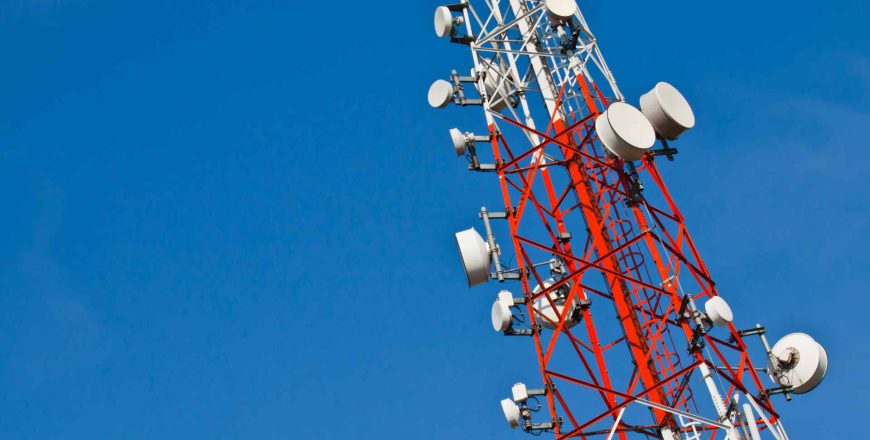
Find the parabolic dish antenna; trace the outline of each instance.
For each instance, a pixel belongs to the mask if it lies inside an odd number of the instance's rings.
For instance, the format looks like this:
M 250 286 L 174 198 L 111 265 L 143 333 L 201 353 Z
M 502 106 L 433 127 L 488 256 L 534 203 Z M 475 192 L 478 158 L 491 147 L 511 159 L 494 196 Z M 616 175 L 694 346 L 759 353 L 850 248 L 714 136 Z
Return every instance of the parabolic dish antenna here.
M 466 145 L 467 147 L 466 139 L 464 135 L 459 129 L 455 128 L 451 128 L 449 131 L 454 148 L 457 156 L 464 156 L 466 152 Z
M 536 310 L 536 315 L 540 318 L 538 323 L 544 327 L 550 329 L 555 329 L 565 305 L 566 299 L 558 294 L 560 290 L 569 291 L 568 283 L 562 287 L 551 292 L 547 295 L 543 295 L 534 301 L 534 306 Z M 537 294 L 556 283 L 557 279 L 552 278 L 543 281 L 543 289 L 539 283 L 533 290 L 533 294 Z M 577 323 L 572 312 L 569 312 L 564 325 L 569 328 Z M 571 310 L 578 306 L 576 299 L 572 301 Z M 548 295 L 556 305 L 554 309 L 547 297 Z
M 807 393 L 821 383 L 827 371 L 828 361 L 825 349 L 811 337 L 802 333 L 791 333 L 778 341 L 771 350 L 773 355 L 781 360 L 792 359 L 783 366 L 783 372 L 779 379 L 771 374 L 771 379 L 782 385 L 791 385 L 795 394 Z M 772 371 L 774 366 L 770 366 Z
M 510 328 L 512 314 L 508 305 L 498 299 L 492 304 L 491 314 L 492 324 L 495 331 L 504 332 Z
M 575 0 L 546 0 L 545 6 L 551 18 L 557 21 L 562 21 L 570 19 L 578 9 L 578 7 Z
M 493 110 L 500 111 L 508 105 L 508 96 L 513 93 L 514 88 L 508 72 L 501 68 L 499 64 L 489 59 L 483 59 L 481 62 L 481 69 L 485 76 L 484 81 L 485 91 L 488 97 L 490 106 Z
M 733 321 L 733 313 L 730 307 L 724 299 L 716 295 L 705 303 L 705 311 L 708 317 L 715 325 L 724 326 Z
M 445 108 L 453 99 L 453 85 L 447 81 L 438 79 L 430 87 L 428 94 L 428 99 L 430 106 L 437 108 Z
M 639 159 L 655 144 L 655 132 L 649 121 L 639 110 L 624 102 L 613 102 L 607 110 L 596 118 L 595 125 L 599 138 L 606 148 L 619 157 L 630 161 Z
M 490 265 L 491 261 L 488 246 L 482 237 L 473 227 L 455 234 L 456 240 L 469 286 L 470 287 L 487 282 L 490 276 Z
M 640 97 L 640 104 L 641 110 L 653 126 L 656 132 L 661 136 L 669 140 L 675 140 L 685 131 L 695 126 L 695 116 L 688 102 L 676 88 L 665 82 L 659 82 L 649 91 Z
M 520 425 L 521 417 L 520 411 L 518 406 L 510 399 L 502 399 L 501 402 L 501 406 L 506 419 L 509 424 L 511 428 L 515 428 Z
M 434 26 L 435 32 L 438 37 L 442 37 L 449 36 L 453 29 L 453 18 L 449 9 L 445 6 L 438 6 L 435 11 L 434 20 Z

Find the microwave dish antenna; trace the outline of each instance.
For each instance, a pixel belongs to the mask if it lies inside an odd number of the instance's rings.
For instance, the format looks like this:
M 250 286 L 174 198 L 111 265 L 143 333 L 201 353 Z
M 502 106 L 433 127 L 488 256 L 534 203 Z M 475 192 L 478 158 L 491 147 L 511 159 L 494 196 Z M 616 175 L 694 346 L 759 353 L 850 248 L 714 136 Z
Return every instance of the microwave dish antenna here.
M 649 91 L 640 97 L 641 111 L 650 122 L 658 135 L 669 140 L 675 140 L 685 131 L 694 127 L 695 123 L 695 118 L 692 108 L 682 94 L 671 84 L 664 82 L 659 82 Z
M 455 238 L 457 244 L 469 287 L 488 282 L 490 276 L 490 250 L 483 238 L 473 227 L 469 229 L 456 233 Z
M 615 155 L 627 161 L 639 160 L 647 152 L 651 149 L 655 142 L 655 132 L 652 125 L 642 112 L 629 104 L 622 102 L 615 102 L 595 120 L 595 127 L 602 144 Z
M 464 156 L 466 153 L 468 141 L 463 133 L 459 129 L 455 128 L 451 128 L 449 132 L 451 139 L 453 145 L 457 156 Z
M 494 61 L 489 59 L 481 60 L 482 68 L 472 70 L 471 76 L 476 77 L 475 72 L 482 72 L 484 88 L 483 92 L 489 97 L 490 106 L 493 110 L 500 111 L 504 109 L 514 101 L 513 96 L 516 88 L 509 74 L 504 68 Z
M 429 87 L 428 98 L 429 105 L 435 108 L 444 108 L 453 101 L 454 93 L 454 85 L 445 80 L 437 80 Z
M 571 289 L 567 284 L 555 289 L 546 295 L 542 295 L 534 301 L 535 311 L 541 325 L 548 329 L 555 329 L 557 325 L 560 321 L 560 317 L 566 307 L 569 309 L 567 317 L 565 321 L 565 326 L 570 328 L 576 324 L 578 320 L 574 311 L 579 307 L 579 303 L 577 299 L 572 300 L 570 304 L 567 304 L 568 291 Z M 533 289 L 532 294 L 536 295 L 556 284 L 557 280 L 553 277 L 543 281 L 543 285 L 539 284 Z
M 714 324 L 720 326 L 726 326 L 733 321 L 733 313 L 729 305 L 723 298 L 717 296 L 709 299 L 705 304 L 705 311 L 708 317 L 712 322 Z
M 568 20 L 574 16 L 578 9 L 577 4 L 575 0 L 545 0 L 545 6 L 549 15 L 552 20 L 559 22 Z
M 445 6 L 440 6 L 436 8 L 434 19 L 434 26 L 435 32 L 438 37 L 446 37 L 452 34 L 454 27 L 454 19 L 449 8 Z
M 522 419 L 520 409 L 516 403 L 510 399 L 503 399 L 500 403 L 506 420 L 511 428 L 519 427 Z
M 513 316 L 510 309 L 511 306 L 502 301 L 498 300 L 492 304 L 491 315 L 492 325 L 495 330 L 501 332 L 507 331 L 510 327 Z
M 771 379 L 782 386 L 791 386 L 795 394 L 802 394 L 811 391 L 821 383 L 827 373 L 828 361 L 826 350 L 810 336 L 803 333 L 792 333 L 780 339 L 771 349 L 771 353 L 776 359 L 769 367 L 772 372 Z

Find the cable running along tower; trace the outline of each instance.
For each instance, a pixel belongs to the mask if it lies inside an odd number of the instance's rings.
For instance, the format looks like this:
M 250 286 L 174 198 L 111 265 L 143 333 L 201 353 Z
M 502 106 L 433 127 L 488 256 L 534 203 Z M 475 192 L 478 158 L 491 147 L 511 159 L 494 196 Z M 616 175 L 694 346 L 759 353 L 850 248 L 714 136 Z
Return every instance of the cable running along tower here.
M 433 83 L 427 96 L 432 107 L 481 107 L 488 127 L 481 135 L 453 128 L 449 133 L 457 155 L 467 157 L 469 171 L 489 173 L 500 188 L 504 205 L 479 211 L 483 235 L 473 228 L 455 234 L 469 287 L 493 281 L 502 283 L 491 310 L 494 330 L 534 346 L 539 373 L 535 387 L 515 383 L 501 407 L 509 425 L 533 434 L 549 433 L 557 438 L 784 440 L 788 438 L 774 400 L 788 400 L 819 385 L 827 369 L 827 356 L 821 345 L 803 333 L 791 333 L 770 347 L 761 325 L 739 327 L 705 265 L 666 186 L 657 162 L 678 154 L 672 142 L 695 123 L 693 111 L 679 90 L 661 81 L 639 99 L 639 109 L 626 101 L 605 61 L 596 40 L 574 0 L 467 0 L 435 9 L 435 34 L 470 50 L 470 64 Z

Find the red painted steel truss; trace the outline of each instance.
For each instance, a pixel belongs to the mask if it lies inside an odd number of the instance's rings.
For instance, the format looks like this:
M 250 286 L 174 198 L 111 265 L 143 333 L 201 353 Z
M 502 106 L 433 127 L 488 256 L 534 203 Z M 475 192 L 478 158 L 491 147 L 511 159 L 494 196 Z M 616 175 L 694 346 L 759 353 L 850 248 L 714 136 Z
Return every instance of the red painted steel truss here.
M 498 122 L 489 126 L 512 244 L 515 251 L 529 325 L 535 330 L 533 336 L 541 377 L 548 390 L 545 404 L 554 422 L 556 438 L 583 438 L 607 435 L 624 408 L 633 407 L 618 422 L 615 433 L 622 440 L 639 434 L 660 439 L 660 430 L 668 426 L 675 432 L 694 431 L 712 439 L 723 431 L 712 424 L 677 422 L 675 412 L 655 409 L 654 404 L 693 414 L 706 413 L 702 408 L 711 406 L 709 394 L 692 391 L 701 386 L 698 366 L 705 363 L 722 386 L 726 406 L 737 392 L 755 396 L 771 423 L 778 418 L 743 341 L 733 326 L 699 335 L 690 321 L 679 315 L 687 294 L 700 304 L 719 293 L 664 182 L 652 153 L 648 153 L 636 167 L 605 153 L 593 129 L 599 106 L 608 105 L 599 92 L 592 96 L 581 75 L 577 78 L 587 95 L 588 115 L 552 118 L 543 132 L 508 117 L 492 112 Z M 587 299 L 592 304 L 581 308 L 580 322 L 570 328 L 566 323 L 572 308 L 557 306 L 550 295 L 558 289 L 570 289 L 565 304 Z M 525 150 L 513 150 L 500 128 L 537 134 L 544 142 Z M 546 265 L 537 264 L 552 257 L 562 261 L 566 273 L 553 284 L 533 294 L 533 290 L 551 276 Z M 541 297 L 561 313 L 558 320 L 549 320 L 534 304 Z M 554 330 L 541 330 L 541 320 L 547 320 Z

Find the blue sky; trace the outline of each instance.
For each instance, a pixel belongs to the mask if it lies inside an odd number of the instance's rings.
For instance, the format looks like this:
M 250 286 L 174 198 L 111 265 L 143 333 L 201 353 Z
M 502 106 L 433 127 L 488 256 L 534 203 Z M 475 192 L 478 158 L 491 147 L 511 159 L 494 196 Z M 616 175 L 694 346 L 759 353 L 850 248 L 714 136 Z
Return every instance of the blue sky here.
M 478 109 L 431 110 L 424 99 L 429 82 L 469 63 L 464 49 L 435 38 L 430 21 L 436 2 L 365 2 L 10 0 L 0 2 L 0 198 L 4 203 L 0 253 L 0 438 L 520 438 L 508 430 L 497 405 L 514 381 L 533 379 L 536 366 L 531 346 L 494 335 L 487 319 L 496 286 L 466 289 L 451 234 L 473 224 L 480 204 L 497 204 L 499 188 L 491 178 L 469 175 L 452 153 L 447 128 L 484 129 Z M 765 323 L 774 336 L 804 330 L 827 346 L 831 368 L 819 389 L 780 406 L 792 438 L 850 438 L 850 421 L 863 420 L 868 411 L 870 344 L 866 343 L 868 194 L 863 188 L 870 168 L 870 47 L 864 2 L 737 2 L 725 4 L 688 2 L 585 2 L 581 5 L 626 96 L 633 101 L 659 79 L 676 84 L 694 105 L 698 126 L 681 139 L 679 160 L 661 167 L 721 291 L 728 293 L 739 324 Z

